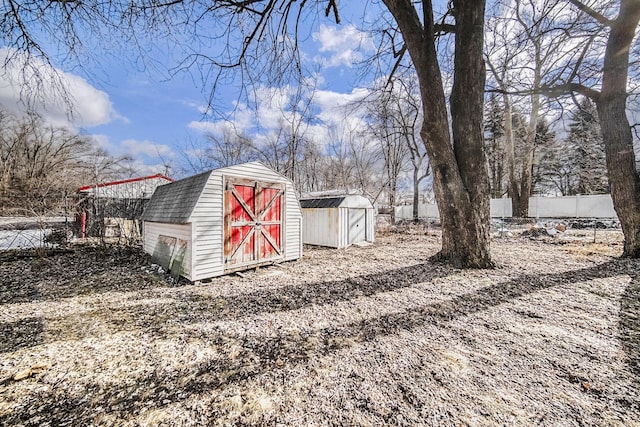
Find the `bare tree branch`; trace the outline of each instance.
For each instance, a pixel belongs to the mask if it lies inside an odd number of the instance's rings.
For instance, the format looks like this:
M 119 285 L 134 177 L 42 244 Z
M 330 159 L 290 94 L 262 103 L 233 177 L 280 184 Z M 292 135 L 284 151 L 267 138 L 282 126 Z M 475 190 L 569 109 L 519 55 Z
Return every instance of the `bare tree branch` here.
M 327 7 L 325 11 L 325 17 L 328 17 L 331 10 L 333 10 L 334 16 L 334 17 L 336 24 L 340 24 L 340 19 L 339 14 L 338 7 L 335 0 L 329 0 L 328 3 Z
M 549 86 L 543 85 L 537 88 L 529 90 L 507 90 L 499 88 L 489 88 L 485 91 L 488 93 L 493 93 L 520 96 L 528 96 L 538 94 L 551 98 L 557 98 L 565 96 L 569 96 L 573 93 L 578 93 L 592 99 L 597 100 L 600 96 L 600 92 L 590 87 L 576 83 L 567 83 L 554 86 Z
M 578 9 L 587 14 L 601 24 L 608 27 L 612 26 L 613 22 L 614 22 L 592 8 L 586 5 L 582 2 L 578 0 L 567 0 L 572 4 L 578 8 Z

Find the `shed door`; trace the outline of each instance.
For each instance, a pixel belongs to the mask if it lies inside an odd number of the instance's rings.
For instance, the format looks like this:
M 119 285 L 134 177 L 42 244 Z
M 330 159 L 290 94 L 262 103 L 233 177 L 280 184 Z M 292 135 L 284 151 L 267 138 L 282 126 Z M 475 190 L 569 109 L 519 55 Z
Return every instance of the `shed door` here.
M 283 237 L 284 185 L 244 180 L 233 180 L 227 179 L 225 194 L 225 244 L 224 248 L 225 262 L 225 269 L 233 269 L 274 260 L 283 257 Z
M 366 241 L 366 209 L 355 209 L 349 208 L 349 226 L 348 235 L 349 239 L 348 243 L 351 244 Z

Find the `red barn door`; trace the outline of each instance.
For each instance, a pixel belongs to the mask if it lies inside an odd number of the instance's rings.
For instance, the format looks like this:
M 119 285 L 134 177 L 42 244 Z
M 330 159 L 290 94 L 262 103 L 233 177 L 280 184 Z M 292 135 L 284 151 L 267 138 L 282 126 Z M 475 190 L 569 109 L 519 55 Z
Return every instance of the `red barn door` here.
M 225 210 L 224 214 L 225 242 L 224 248 L 225 264 L 225 270 L 231 270 L 277 260 L 283 257 L 283 237 L 284 185 L 244 180 L 227 179 L 225 191 Z

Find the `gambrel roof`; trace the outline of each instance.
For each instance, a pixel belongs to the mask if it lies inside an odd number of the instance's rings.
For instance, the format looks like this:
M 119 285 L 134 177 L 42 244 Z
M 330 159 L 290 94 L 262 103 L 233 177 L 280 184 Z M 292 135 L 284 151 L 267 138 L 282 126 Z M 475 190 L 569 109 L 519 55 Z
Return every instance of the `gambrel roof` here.
M 268 181 L 288 182 L 292 185 L 289 179 L 258 162 L 250 162 L 242 164 L 208 171 L 161 186 L 157 188 L 146 207 L 141 218 L 143 221 L 182 224 L 190 222 L 195 210 L 199 210 L 198 203 L 202 204 L 203 192 L 210 192 L 214 190 L 206 190 L 207 186 L 216 186 L 212 181 L 222 182 L 222 176 L 241 176 L 248 174 L 257 179 L 259 175 Z
M 186 223 L 188 220 L 210 176 L 213 171 L 208 171 L 203 173 L 179 180 L 169 184 L 158 187 L 151 198 L 144 211 L 142 216 L 142 220 L 155 222 L 178 223 Z

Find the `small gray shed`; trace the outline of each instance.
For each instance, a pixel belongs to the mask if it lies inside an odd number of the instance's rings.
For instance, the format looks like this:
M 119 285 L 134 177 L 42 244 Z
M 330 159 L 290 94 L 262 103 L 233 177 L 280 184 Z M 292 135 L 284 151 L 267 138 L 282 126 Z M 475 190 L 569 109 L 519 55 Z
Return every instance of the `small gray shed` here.
M 302 216 L 292 182 L 288 179 L 258 162 L 253 162 L 210 171 L 174 182 L 157 188 L 143 213 L 143 238 L 144 250 L 175 275 L 180 275 L 192 281 L 196 281 L 262 265 L 298 259 L 302 256 Z
M 336 248 L 343 248 L 355 243 L 364 242 L 373 242 L 375 237 L 375 209 L 371 202 L 365 197 L 358 195 L 346 195 L 334 197 L 300 199 L 304 221 L 303 230 L 303 243 Z

